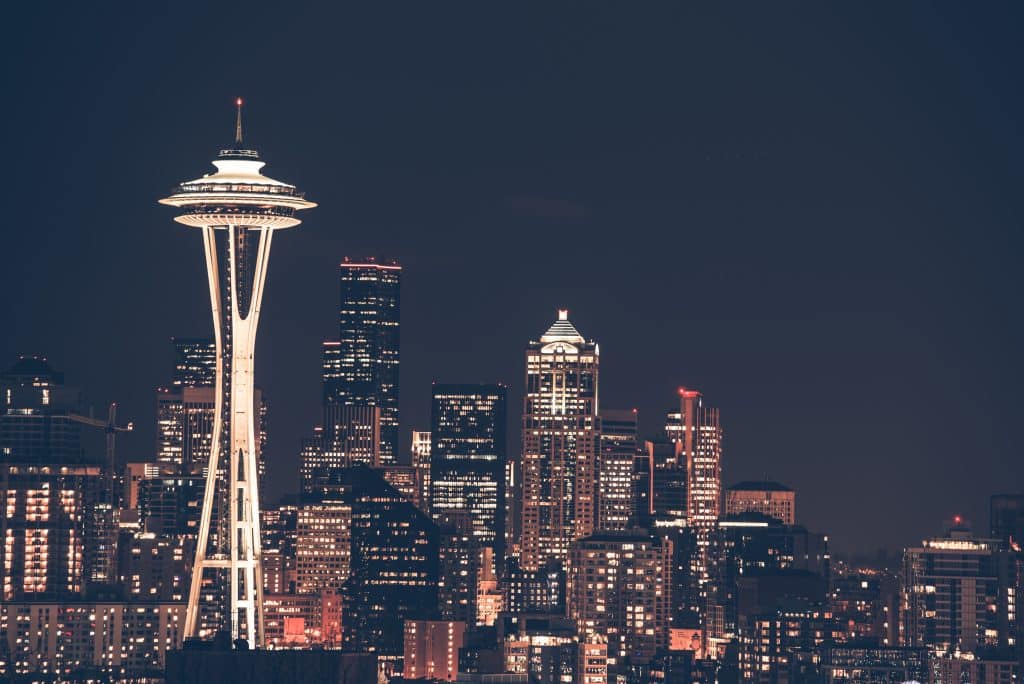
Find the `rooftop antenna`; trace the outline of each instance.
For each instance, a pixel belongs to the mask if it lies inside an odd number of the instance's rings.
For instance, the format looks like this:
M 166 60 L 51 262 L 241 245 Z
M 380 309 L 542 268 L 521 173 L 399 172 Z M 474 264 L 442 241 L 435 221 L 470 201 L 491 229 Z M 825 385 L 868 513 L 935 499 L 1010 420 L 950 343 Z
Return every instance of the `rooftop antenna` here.
M 236 122 L 235 143 L 241 144 L 243 140 L 242 131 L 242 111 L 243 99 L 239 96 L 236 100 L 237 113 Z

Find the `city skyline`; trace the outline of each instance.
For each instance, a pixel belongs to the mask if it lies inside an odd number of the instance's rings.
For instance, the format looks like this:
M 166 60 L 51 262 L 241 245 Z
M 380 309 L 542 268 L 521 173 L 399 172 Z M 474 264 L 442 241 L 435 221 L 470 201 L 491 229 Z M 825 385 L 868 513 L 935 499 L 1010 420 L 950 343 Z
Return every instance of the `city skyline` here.
M 809 6 L 574 8 L 411 9 L 393 14 L 342 5 L 279 8 L 256 0 L 241 11 L 199 6 L 184 19 L 172 9 L 44 13 L 25 7 L 19 33 L 0 47 L 14 66 L 7 219 L 0 266 L 0 532 L 0 681 L 201 684 L 514 682 L 520 684 L 1014 684 L 1024 671 L 1024 433 L 1016 428 L 1024 405 L 1024 316 L 1020 316 L 1024 97 L 1013 65 L 1024 62 L 1023 17 L 953 6 Z M 269 36 L 274 47 L 239 58 L 243 39 Z
M 492 48 L 467 35 L 458 45 L 479 50 L 478 66 L 464 64 L 454 48 L 412 64 L 386 59 L 358 76 L 309 66 L 338 58 L 306 46 L 280 62 L 323 99 L 288 107 L 257 77 L 208 70 L 193 98 L 195 112 L 215 112 L 238 93 L 252 101 L 251 129 L 281 170 L 326 203 L 298 244 L 284 246 L 271 274 L 257 371 L 277 418 L 269 433 L 268 468 L 281 479 L 296 469 L 296 447 L 319 403 L 317 344 L 333 335 L 336 268 L 344 256 L 392 255 L 405 266 L 405 295 L 401 447 L 413 428 L 427 430 L 429 382 L 505 382 L 512 408 L 520 405 L 519 347 L 561 306 L 604 347 L 607 405 L 639 408 L 642 433 L 652 433 L 678 385 L 701 388 L 727 421 L 725 485 L 766 475 L 800 491 L 801 513 L 830 531 L 838 549 L 900 548 L 934 532 L 948 514 L 963 513 L 984 529 L 987 496 L 1007 480 L 1021 481 L 1020 440 L 1012 428 L 1022 370 L 1014 352 L 1023 333 L 1012 311 L 1018 276 L 1009 258 L 1019 244 L 1015 199 L 1020 95 L 1001 84 L 1016 53 L 995 19 L 952 9 L 890 9 L 881 21 L 867 10 L 818 8 L 806 19 L 811 25 L 851 27 L 831 47 L 789 27 L 782 14 L 761 7 L 748 17 L 664 15 L 652 41 L 642 41 L 636 25 L 595 16 L 592 34 L 575 30 L 568 14 L 552 18 L 580 53 L 564 55 L 542 34 L 538 53 L 515 47 L 522 20 L 497 30 Z M 202 261 L 149 204 L 223 134 L 215 116 L 182 116 L 158 84 L 176 72 L 160 58 L 176 31 L 205 41 L 211 34 L 166 15 L 139 28 L 150 39 L 130 65 L 101 50 L 67 71 L 45 60 L 12 77 L 15 91 L 34 106 L 12 113 L 25 135 L 11 146 L 7 185 L 25 189 L 11 222 L 36 226 L 23 207 L 54 203 L 54 220 L 14 236 L 1 276 L 6 290 L 25 294 L 4 301 L 4 319 L 15 323 L 0 352 L 10 362 L 20 353 L 42 352 L 86 390 L 97 411 L 114 399 L 138 428 L 120 444 L 142 458 L 153 444 L 152 391 L 166 382 L 169 337 L 209 335 L 207 316 L 195 307 Z M 896 505 L 899 490 L 925 473 L 930 496 L 886 526 L 887 509 L 867 512 L 868 525 L 845 514 L 857 500 L 819 493 L 841 472 Z M 585 230 L 599 237 L 581 259 L 607 275 L 584 281 L 582 269 L 510 238 L 550 229 L 565 237 Z M 70 11 L 49 24 L 47 40 L 81 46 L 80 25 L 106 36 L 116 29 Z M 437 328 L 455 330 L 486 319 L 487 358 L 431 334 Z M 878 412 L 871 454 L 852 443 L 866 403 Z M 528 76 L 493 89 L 488 70 L 511 74 L 502 50 L 521 57 Z M 747 39 L 734 60 L 703 61 L 731 31 Z M 131 325 L 148 301 L 166 312 L 166 329 Z M 786 103 L 754 116 L 765 96 L 757 82 L 770 75 Z M 986 86 L 945 76 L 944 60 L 990 76 Z M 41 167 L 40 149 L 77 151 L 63 168 Z M 637 48 L 618 69 L 601 48 L 620 40 Z M 24 178 L 66 179 L 69 194 L 57 198 Z M 795 410 L 807 427 L 801 444 L 783 449 Z M 964 484 L 955 474 L 967 452 L 979 474 Z M 711 299 L 706 309 L 674 301 L 695 289 Z M 340 23 L 354 54 L 368 47 L 347 22 Z M 883 68 L 858 36 L 867 35 L 894 68 Z M 411 49 L 424 44 L 411 24 L 397 27 Z M 678 77 L 709 97 L 672 94 Z M 683 248 L 705 256 L 696 263 L 667 258 Z M 550 100 L 548 115 L 514 103 Z M 97 103 L 70 118 L 64 102 Z M 768 37 L 782 35 L 800 49 L 787 53 Z M 636 255 L 624 277 L 619 244 Z M 42 16 L 27 15 L 25 36 L 41 28 Z M 893 476 L 874 484 L 866 476 L 885 466 Z M 820 95 L 800 95 L 807 80 L 820 85 Z M 419 116 L 408 115 L 403 96 L 422 107 Z M 276 367 L 270 358 L 295 358 L 296 366 Z M 670 25 L 681 32 L 662 50 Z M 637 328 L 661 332 L 639 342 Z M 599 144 L 607 131 L 625 142 Z M 711 22 L 706 37 L 688 27 Z M 895 96 L 908 81 L 914 98 Z M 139 166 L 140 148 L 156 162 Z M 273 130 L 294 131 L 286 143 Z M 601 94 L 618 90 L 618 105 Z M 453 98 L 435 100 L 434 87 Z M 850 69 L 847 54 L 866 71 Z M 282 37 L 297 46 L 295 30 Z

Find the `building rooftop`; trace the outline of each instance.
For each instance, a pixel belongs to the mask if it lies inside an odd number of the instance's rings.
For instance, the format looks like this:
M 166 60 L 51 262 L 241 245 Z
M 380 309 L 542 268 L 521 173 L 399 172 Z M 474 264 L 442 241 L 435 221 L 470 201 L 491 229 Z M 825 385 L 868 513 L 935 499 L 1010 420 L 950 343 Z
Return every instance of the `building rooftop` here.
M 727 491 L 774 491 L 791 492 L 795 490 L 780 483 L 766 480 L 762 481 L 745 481 L 737 483 L 729 487 Z
M 558 311 L 558 318 L 549 328 L 540 339 L 541 343 L 562 342 L 567 342 L 577 344 L 585 343 L 585 339 L 568 319 L 568 311 L 563 309 Z

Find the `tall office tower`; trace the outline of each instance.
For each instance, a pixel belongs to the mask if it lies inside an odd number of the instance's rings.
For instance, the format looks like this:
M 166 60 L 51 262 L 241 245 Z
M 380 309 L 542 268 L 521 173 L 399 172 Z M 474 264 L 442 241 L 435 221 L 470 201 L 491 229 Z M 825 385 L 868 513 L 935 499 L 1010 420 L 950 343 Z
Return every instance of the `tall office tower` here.
M 1024 494 L 997 494 L 990 497 L 990 536 L 1013 548 L 1024 548 Z
M 432 392 L 431 433 L 431 512 L 436 521 L 449 513 L 464 512 L 468 514 L 472 534 L 480 543 L 493 549 L 495 558 L 503 558 L 505 537 L 505 469 L 507 457 L 506 422 L 507 388 L 503 385 L 456 385 L 434 384 Z
M 726 515 L 734 515 L 749 512 L 758 512 L 778 520 L 787 525 L 795 525 L 795 490 L 776 482 L 764 481 L 744 481 L 731 486 L 726 492 L 725 509 Z
M 430 476 L 431 462 L 431 433 L 427 431 L 414 431 L 412 433 L 411 461 L 412 467 L 416 470 L 421 493 L 420 497 L 421 511 L 430 512 L 430 498 L 431 480 Z
M 3 504 L 0 514 L 0 570 L 3 600 L 60 600 L 82 594 L 88 579 L 87 544 L 95 548 L 97 531 L 92 526 L 96 519 L 87 513 L 93 509 L 103 493 L 103 456 L 82 449 L 80 426 L 76 419 L 81 403 L 78 391 L 63 384 L 63 374 L 55 371 L 43 358 L 23 357 L 0 377 L 0 500 Z
M 297 513 L 297 524 L 295 548 L 296 580 L 296 592 L 306 594 L 319 593 L 324 590 L 339 592 L 350 574 L 351 540 L 351 508 L 348 504 L 339 502 L 325 502 L 320 504 L 308 504 L 300 506 Z
M 680 406 L 678 432 L 674 438 L 678 455 L 677 462 L 679 466 L 685 465 L 687 472 L 687 526 L 693 531 L 696 545 L 692 560 L 693 598 L 703 604 L 711 600 L 708 591 L 709 567 L 708 549 L 720 516 L 722 492 L 721 478 L 722 432 L 718 409 L 705 406 L 700 392 L 679 388 Z M 712 609 L 711 605 L 704 605 L 705 620 Z M 671 419 L 665 433 L 671 435 Z
M 901 633 L 906 646 L 923 646 L 933 650 L 977 653 L 987 647 L 1003 647 L 1017 643 L 1015 591 L 1007 591 L 1007 584 L 1017 580 L 1009 566 L 1015 563 L 1014 554 L 1003 549 L 999 540 L 975 539 L 967 529 L 958 526 L 951 529 L 944 538 L 925 540 L 920 547 L 906 549 L 904 553 L 901 610 Z
M 650 662 L 658 648 L 666 648 L 670 622 L 671 564 L 672 547 L 669 541 L 634 531 L 601 531 L 577 541 L 572 545 L 569 579 L 569 614 L 576 622 L 581 641 L 588 641 L 599 635 L 608 638 L 608 669 L 624 675 L 626 664 L 641 665 Z
M 315 207 L 295 187 L 267 177 L 260 172 L 264 164 L 257 151 L 243 146 L 240 101 L 234 142 L 221 151 L 213 162 L 217 172 L 180 184 L 171 196 L 159 202 L 182 210 L 175 221 L 202 230 L 214 327 L 217 361 L 214 426 L 207 481 L 185 626 L 186 636 L 207 636 L 199 634 L 200 591 L 205 573 L 227 574 L 228 600 L 225 628 L 234 640 L 244 638 L 249 645 L 262 646 L 262 570 L 260 566 L 259 501 L 254 372 L 255 340 L 272 238 L 276 230 L 294 227 L 300 223 L 295 211 Z M 218 519 L 213 519 L 215 498 L 225 503 L 217 507 Z
M 343 634 L 345 649 L 364 652 L 373 651 L 384 657 L 399 657 L 403 651 L 403 621 L 417 619 L 431 619 L 437 608 L 438 599 L 439 529 L 434 523 L 371 468 L 358 464 L 339 471 L 337 479 L 341 501 L 349 505 L 352 510 L 350 576 L 343 589 Z
M 636 526 L 636 515 L 634 493 L 634 469 L 637 452 L 637 437 L 638 423 L 636 410 L 613 410 L 605 409 L 600 412 L 601 420 L 599 469 L 599 527 L 603 530 L 625 530 Z
M 395 261 L 379 262 L 375 259 L 353 260 L 346 258 L 340 265 L 339 339 L 324 344 L 323 382 L 325 414 L 334 405 L 371 406 L 380 407 L 380 437 L 379 460 L 383 465 L 395 462 L 398 452 L 400 315 L 400 292 L 401 266 Z
M 597 461 L 599 446 L 598 390 L 599 348 L 595 342 L 585 340 L 568 319 L 568 311 L 560 310 L 556 322 L 536 341 L 529 344 L 526 351 L 526 394 L 524 400 L 522 435 L 522 534 L 520 560 L 523 570 L 536 570 L 550 559 L 566 562 L 571 542 L 593 533 L 597 523 Z

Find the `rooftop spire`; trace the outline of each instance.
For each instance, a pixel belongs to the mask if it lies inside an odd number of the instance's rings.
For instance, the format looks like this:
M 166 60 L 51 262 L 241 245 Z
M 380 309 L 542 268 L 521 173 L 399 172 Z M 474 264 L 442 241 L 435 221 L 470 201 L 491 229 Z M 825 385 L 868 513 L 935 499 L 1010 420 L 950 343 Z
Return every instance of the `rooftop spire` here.
M 243 140 L 242 129 L 242 109 L 243 101 L 241 97 L 237 97 L 236 102 L 237 111 L 236 122 L 235 143 L 241 144 Z

